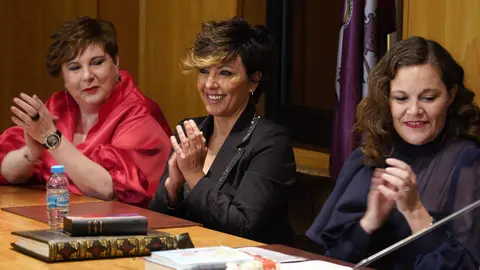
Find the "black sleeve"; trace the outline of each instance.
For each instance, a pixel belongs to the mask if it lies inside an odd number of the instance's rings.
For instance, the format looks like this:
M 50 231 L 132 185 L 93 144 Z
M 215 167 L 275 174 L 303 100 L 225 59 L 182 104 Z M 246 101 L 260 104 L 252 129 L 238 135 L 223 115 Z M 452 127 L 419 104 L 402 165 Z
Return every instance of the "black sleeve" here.
M 162 176 L 161 177 L 157 190 L 153 198 L 148 207 L 151 210 L 166 214 L 175 215 L 175 209 L 168 206 L 168 199 L 167 192 L 165 186 L 165 182 L 169 175 L 168 161 L 173 153 L 173 148 L 171 147 L 170 153 Z M 183 189 L 179 191 L 179 201 L 183 201 Z M 182 119 L 177 125 L 183 126 L 183 122 L 188 119 Z M 176 130 L 174 130 L 174 135 L 179 141 L 178 135 Z
M 219 229 L 228 233 L 249 238 L 254 238 L 258 236 L 270 219 L 274 218 L 280 208 L 284 206 L 287 200 L 288 189 L 293 185 L 296 169 L 293 151 L 286 132 L 268 132 L 263 138 L 254 151 L 247 157 L 250 161 L 234 197 L 228 196 L 212 185 L 212 181 L 201 180 L 189 193 L 182 204 L 188 208 L 189 214 L 193 219 L 211 228 Z
M 148 207 L 151 210 L 162 213 L 173 215 L 175 215 L 175 209 L 168 206 L 168 197 L 167 192 L 165 186 L 165 180 L 169 177 L 168 164 L 168 160 L 165 166 L 164 172 L 161 178 L 155 194 L 153 198 Z M 183 201 L 183 190 L 179 190 L 179 197 L 180 195 L 179 201 Z M 169 159 L 173 152 L 173 148 L 170 152 Z

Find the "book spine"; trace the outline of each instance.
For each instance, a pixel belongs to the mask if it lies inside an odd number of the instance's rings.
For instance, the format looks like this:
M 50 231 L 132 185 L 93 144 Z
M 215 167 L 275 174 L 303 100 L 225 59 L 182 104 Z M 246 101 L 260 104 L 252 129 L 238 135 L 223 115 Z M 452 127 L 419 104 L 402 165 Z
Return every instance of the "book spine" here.
M 76 260 L 95 259 L 121 257 L 140 256 L 148 255 L 153 251 L 176 249 L 177 247 L 177 240 L 174 235 L 152 236 L 144 235 L 146 236 L 112 237 L 93 240 L 81 240 L 66 242 L 49 242 L 50 252 L 50 256 L 49 261 L 63 261 Z
M 67 219 L 64 220 L 64 231 L 71 236 L 90 236 L 113 235 L 139 235 L 146 234 L 148 229 L 148 222 L 146 218 L 137 218 L 133 217 L 131 218 L 108 218 L 86 219 L 81 219 L 77 220 Z

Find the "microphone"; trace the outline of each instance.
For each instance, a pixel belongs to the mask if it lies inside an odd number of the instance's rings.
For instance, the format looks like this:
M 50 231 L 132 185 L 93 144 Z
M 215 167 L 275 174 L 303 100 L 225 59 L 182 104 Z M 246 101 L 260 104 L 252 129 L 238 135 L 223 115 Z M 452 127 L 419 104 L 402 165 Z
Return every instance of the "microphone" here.
M 475 201 L 477 202 L 472 203 L 461 209 L 442 219 L 428 227 L 419 231 L 400 241 L 364 259 L 358 263 L 353 267 L 353 270 L 356 270 L 367 266 L 373 262 L 390 253 L 409 243 L 441 226 L 459 216 L 467 212 L 471 211 L 480 206 L 480 200 Z

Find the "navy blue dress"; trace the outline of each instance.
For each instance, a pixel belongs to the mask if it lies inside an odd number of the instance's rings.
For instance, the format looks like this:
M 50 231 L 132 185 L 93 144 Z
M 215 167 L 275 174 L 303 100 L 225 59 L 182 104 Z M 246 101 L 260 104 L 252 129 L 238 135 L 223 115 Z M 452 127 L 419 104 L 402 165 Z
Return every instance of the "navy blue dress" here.
M 411 231 L 406 220 L 398 210 L 394 209 L 382 227 L 370 235 L 363 230 L 359 223 L 366 210 L 368 194 L 374 167 L 361 164 L 363 155 L 358 148 L 345 163 L 334 189 L 317 218 L 306 234 L 309 238 L 323 246 L 328 256 L 355 263 L 410 235 Z M 480 148 L 478 144 L 469 140 L 455 141 L 443 144 L 438 140 L 422 146 L 413 146 L 404 142 L 396 144 L 393 156 L 408 163 L 416 174 L 418 188 L 422 202 L 429 213 L 438 220 L 467 205 L 480 199 Z M 460 217 L 373 263 L 371 267 L 379 269 L 480 269 L 480 209 L 477 209 Z

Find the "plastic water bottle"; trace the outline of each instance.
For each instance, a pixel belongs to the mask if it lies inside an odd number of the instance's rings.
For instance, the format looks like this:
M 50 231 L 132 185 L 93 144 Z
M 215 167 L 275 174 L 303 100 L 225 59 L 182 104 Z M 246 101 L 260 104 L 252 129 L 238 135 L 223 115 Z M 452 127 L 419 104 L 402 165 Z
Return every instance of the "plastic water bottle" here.
M 58 228 L 62 227 L 63 223 L 63 217 L 68 214 L 69 208 L 69 183 L 67 178 L 64 173 L 64 165 L 56 165 L 51 167 L 51 172 L 52 174 L 48 181 L 46 185 L 46 192 L 47 210 L 48 220 L 50 228 Z

